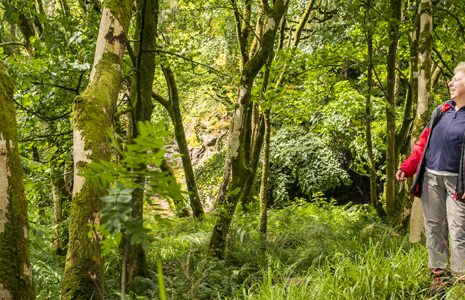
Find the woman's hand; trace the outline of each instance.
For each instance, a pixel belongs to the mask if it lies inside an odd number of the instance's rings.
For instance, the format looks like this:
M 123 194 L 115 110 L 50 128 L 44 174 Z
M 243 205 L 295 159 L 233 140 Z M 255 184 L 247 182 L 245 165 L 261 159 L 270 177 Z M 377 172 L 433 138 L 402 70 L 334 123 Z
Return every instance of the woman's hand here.
M 404 181 L 408 178 L 406 176 L 405 178 L 405 173 L 400 169 L 398 169 L 396 173 L 396 179 L 399 181 Z M 465 198 L 465 193 L 464 196 Z

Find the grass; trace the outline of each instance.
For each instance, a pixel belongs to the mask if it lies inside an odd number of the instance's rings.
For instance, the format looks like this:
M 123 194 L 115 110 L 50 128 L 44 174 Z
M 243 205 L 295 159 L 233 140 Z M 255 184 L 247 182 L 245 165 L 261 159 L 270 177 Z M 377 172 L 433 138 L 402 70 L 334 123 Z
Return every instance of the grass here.
M 457 284 L 440 295 L 432 295 L 429 288 L 431 280 L 427 266 L 426 248 L 422 245 L 411 245 L 406 237 L 400 235 L 392 228 L 382 223 L 371 208 L 365 205 L 334 206 L 325 202 L 315 203 L 299 202 L 283 209 L 270 212 L 268 240 L 265 252 L 259 241 L 257 215 L 253 213 L 238 213 L 230 230 L 228 251 L 224 260 L 215 260 L 205 255 L 214 221 L 213 216 L 206 216 L 201 222 L 189 219 L 149 220 L 153 239 L 147 255 L 150 272 L 149 278 L 139 278 L 131 287 L 130 299 L 160 299 L 157 270 L 157 260 L 162 262 L 167 299 L 351 299 L 465 299 L 465 285 Z M 108 299 L 117 299 L 118 284 L 117 271 L 107 275 Z M 47 278 L 42 277 L 38 286 L 45 287 Z M 41 258 L 35 258 L 35 262 L 38 266 Z

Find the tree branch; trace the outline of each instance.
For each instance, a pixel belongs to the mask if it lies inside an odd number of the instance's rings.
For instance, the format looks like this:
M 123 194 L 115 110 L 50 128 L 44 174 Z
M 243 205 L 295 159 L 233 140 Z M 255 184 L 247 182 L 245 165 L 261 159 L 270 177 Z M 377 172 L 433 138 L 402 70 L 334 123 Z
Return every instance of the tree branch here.
M 76 93 L 74 94 L 79 94 L 79 91 L 77 89 L 71 88 L 56 84 L 50 83 L 46 83 L 42 81 L 40 82 L 31 82 L 32 84 L 41 85 L 50 86 L 58 88 L 69 91 Z
M 26 44 L 21 42 L 18 42 L 11 41 L 7 42 L 4 42 L 0 43 L 0 47 L 9 46 L 22 46 L 26 48 L 27 49 L 28 49 Z

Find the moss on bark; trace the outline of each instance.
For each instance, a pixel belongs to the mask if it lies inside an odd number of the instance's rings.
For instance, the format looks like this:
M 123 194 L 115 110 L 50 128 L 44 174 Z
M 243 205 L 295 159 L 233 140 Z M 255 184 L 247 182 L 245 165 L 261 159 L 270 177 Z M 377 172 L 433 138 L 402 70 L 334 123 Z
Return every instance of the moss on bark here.
M 241 79 L 239 85 L 239 95 L 232 121 L 232 130 L 228 146 L 229 150 L 229 158 L 231 161 L 231 180 L 228 187 L 228 193 L 222 206 L 219 210 L 218 218 L 213 231 L 209 246 L 211 255 L 219 258 L 223 257 L 226 243 L 226 239 L 231 221 L 237 204 L 244 190 L 245 185 L 247 181 L 253 174 L 249 155 L 252 135 L 252 130 L 250 130 L 250 103 L 251 93 L 255 78 L 272 54 L 278 25 L 287 8 L 287 0 L 274 1 L 272 8 L 264 7 L 267 17 L 267 21 L 261 41 L 260 47 L 250 59 L 245 64 L 241 74 Z
M 114 113 L 121 80 L 121 64 L 125 43 L 124 39 L 116 38 L 111 34 L 114 29 L 110 27 L 107 32 L 99 32 L 99 37 L 105 36 L 105 39 L 99 39 L 103 44 L 104 53 L 96 60 L 91 81 L 85 91 L 75 99 L 73 126 L 73 131 L 75 136 L 74 155 L 76 169 L 82 167 L 89 161 L 110 160 L 110 140 L 109 133 L 112 127 Z M 62 287 L 62 299 L 103 299 L 103 265 L 100 254 L 99 238 L 98 234 L 89 235 L 93 225 L 98 225 L 101 205 L 100 197 L 104 195 L 106 189 L 96 186 L 76 175 L 70 214 L 69 242 Z M 109 0 L 104 3 L 104 8 L 109 8 L 112 14 L 105 14 L 102 18 L 115 18 L 120 22 L 122 32 L 127 32 L 131 12 L 129 0 L 119 1 Z M 102 19 L 102 23 L 110 20 Z
M 24 193 L 22 168 L 18 151 L 17 132 L 13 101 L 13 86 L 11 80 L 2 64 L 0 62 L 0 165 L 0 177 L 3 182 L 0 187 L 6 190 L 0 190 L 0 207 L 4 207 L 6 211 L 0 211 L 0 299 L 35 299 L 35 294 L 29 260 L 30 255 L 28 242 L 27 201 Z

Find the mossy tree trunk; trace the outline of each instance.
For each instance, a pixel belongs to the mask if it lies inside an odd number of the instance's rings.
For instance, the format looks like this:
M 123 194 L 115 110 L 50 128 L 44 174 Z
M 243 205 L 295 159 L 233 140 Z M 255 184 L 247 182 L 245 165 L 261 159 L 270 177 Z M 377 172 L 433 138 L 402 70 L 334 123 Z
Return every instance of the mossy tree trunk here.
M 371 104 L 371 95 L 374 82 L 373 77 L 373 27 L 371 19 L 372 9 L 372 0 L 367 0 L 366 4 L 365 17 L 366 22 L 364 25 L 366 32 L 367 53 L 368 59 L 366 100 L 365 107 L 365 133 L 368 162 L 370 185 L 370 202 L 377 212 L 379 216 L 385 216 L 386 214 L 382 206 L 382 203 L 378 200 L 377 181 L 376 168 L 374 159 L 371 126 L 372 119 Z
M 260 210 L 259 223 L 260 221 L 260 230 L 263 250 L 265 249 L 267 228 L 268 190 L 270 155 L 271 121 L 271 117 L 272 103 L 271 99 L 266 99 L 265 94 L 268 88 L 268 81 L 269 81 L 271 65 L 275 55 L 272 53 L 266 65 L 261 91 L 261 95 L 264 111 L 262 115 L 263 119 L 264 129 L 263 156 L 261 169 L 260 188 L 259 196 Z M 301 35 L 305 27 L 309 20 L 311 12 L 313 11 L 315 2 L 314 0 L 308 0 L 307 5 L 302 15 L 296 28 L 289 47 L 291 52 L 288 62 L 293 58 L 294 51 L 298 46 L 301 40 Z M 285 83 L 285 75 L 287 67 L 287 62 L 282 69 L 282 73 L 277 78 L 274 88 L 278 93 L 282 89 Z M 284 43 L 284 32 L 286 20 L 283 16 L 280 26 L 280 33 L 278 47 L 278 51 L 282 50 Z
M 122 1 L 110 0 L 104 3 L 93 67 L 90 76 L 89 84 L 83 93 L 75 99 L 73 118 L 73 143 L 74 173 L 73 196 L 70 214 L 69 242 L 62 287 L 62 299 L 103 299 L 103 267 L 100 252 L 99 237 L 97 233 L 89 235 L 93 226 L 99 225 L 99 214 L 101 206 L 100 197 L 104 195 L 106 190 L 91 184 L 79 175 L 79 169 L 92 160 L 110 160 L 110 145 L 109 134 L 111 130 L 115 108 L 121 81 L 121 65 L 127 38 L 126 34 L 131 16 L 131 1 L 127 0 Z
M 26 300 L 35 299 L 32 273 L 30 267 L 30 256 L 28 238 L 27 207 L 27 200 L 24 192 L 22 167 L 18 151 L 17 132 L 13 100 L 13 84 L 4 66 L 0 62 L 0 299 L 9 300 Z
M 397 168 L 396 145 L 396 87 L 396 65 L 397 51 L 399 36 L 399 29 L 401 18 L 401 0 L 390 0 L 390 6 L 391 14 L 389 30 L 389 37 L 390 41 L 387 58 L 386 108 L 386 124 L 387 128 L 386 137 L 386 178 L 385 187 L 386 211 L 391 220 L 396 223 L 399 221 L 399 217 L 401 213 L 401 209 L 396 197 L 396 184 L 395 173 Z
M 175 137 L 181 157 L 187 187 L 189 194 L 189 202 L 192 210 L 192 214 L 195 219 L 203 216 L 204 212 L 196 182 L 186 138 L 180 107 L 180 101 L 178 91 L 174 74 L 169 66 L 165 64 L 162 68 L 168 86 L 169 96 L 169 106 L 170 116 L 174 125 Z
M 53 161 L 50 166 L 51 172 L 51 180 L 52 196 L 54 216 L 55 236 L 55 242 L 54 244 L 56 253 L 59 255 L 65 255 L 66 253 L 68 241 L 68 230 L 63 224 L 67 217 L 66 206 L 69 206 L 71 199 L 71 194 L 68 190 L 66 186 L 65 175 L 65 164 L 64 162 L 57 164 Z
M 431 0 L 422 0 L 420 4 L 419 11 L 420 20 L 419 25 L 418 56 L 419 69 L 418 76 L 418 93 L 416 115 L 412 137 L 412 145 L 419 137 L 421 132 L 426 125 L 429 117 L 429 105 L 432 101 L 431 97 L 432 75 L 432 39 L 433 17 L 433 6 Z M 414 198 L 411 212 L 410 225 L 410 241 L 414 243 L 421 241 L 421 234 L 423 227 L 423 223 L 421 201 L 419 198 Z
M 203 216 L 204 212 L 194 173 L 184 128 L 180 106 L 180 100 L 175 75 L 170 66 L 165 56 L 160 57 L 165 61 L 162 65 L 162 69 L 168 89 L 169 98 L 167 99 L 156 93 L 152 93 L 152 97 L 166 109 L 173 124 L 176 142 L 178 146 L 178 150 L 181 155 L 186 184 L 189 194 L 189 202 L 192 212 L 193 218 L 198 218 Z M 182 199 L 174 199 L 176 207 L 177 215 L 180 217 L 185 217 L 189 215 L 188 209 L 183 203 Z
M 129 143 L 138 136 L 137 122 L 150 122 L 153 110 L 152 97 L 152 90 L 155 68 L 155 54 L 158 6 L 158 0 L 137 0 L 136 35 L 136 40 L 139 41 L 135 46 L 135 54 L 136 58 L 135 67 L 135 80 L 131 88 L 132 102 L 132 110 Z M 130 241 L 131 237 L 127 236 L 124 240 L 124 252 L 122 271 L 122 293 L 124 293 L 128 284 L 137 276 L 147 276 L 146 271 L 145 252 L 140 244 L 131 245 Z M 143 221 L 143 211 L 144 189 L 145 176 L 141 175 L 137 180 L 140 187 L 135 190 L 132 195 L 132 217 Z M 135 171 L 140 171 L 146 168 L 146 165 L 140 165 L 140 169 Z
M 228 143 L 228 158 L 231 162 L 231 174 L 229 183 L 227 193 L 221 207 L 218 208 L 217 220 L 212 233 L 209 246 L 211 254 L 215 257 L 223 258 L 226 244 L 226 239 L 231 221 L 238 202 L 244 189 L 244 185 L 253 172 L 250 163 L 250 149 L 252 134 L 248 127 L 248 123 L 251 115 L 251 93 L 255 78 L 272 54 L 277 30 L 280 21 L 287 8 L 288 0 L 276 0 L 271 8 L 267 1 L 262 1 L 262 9 L 266 17 L 261 42 L 254 53 L 250 58 L 243 66 L 240 77 L 237 101 L 232 119 L 232 128 Z M 239 41 L 242 36 L 238 30 Z

